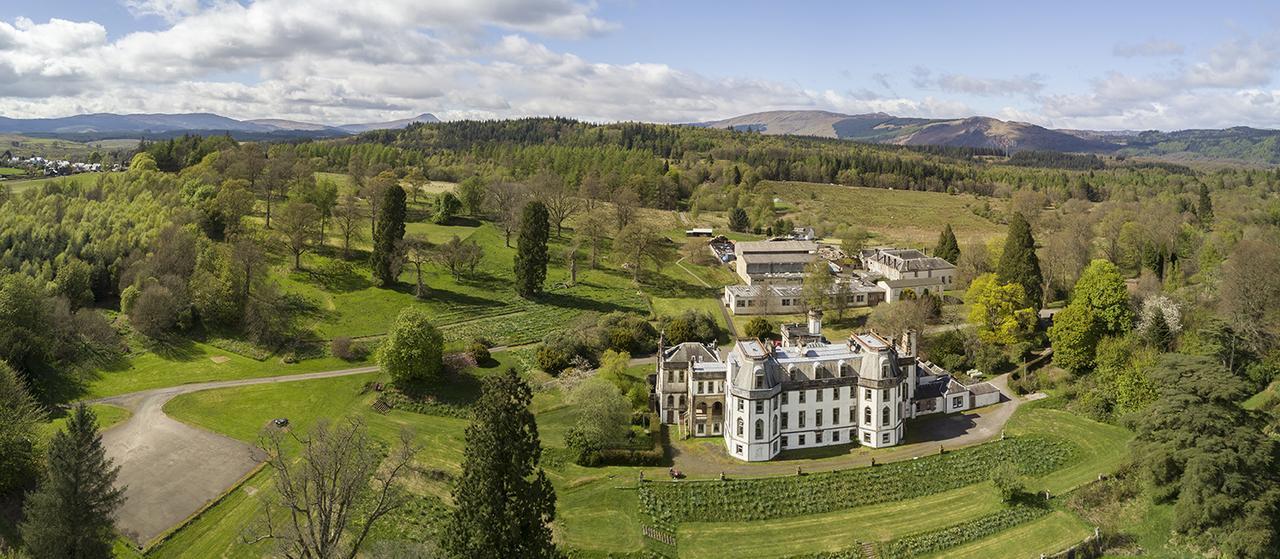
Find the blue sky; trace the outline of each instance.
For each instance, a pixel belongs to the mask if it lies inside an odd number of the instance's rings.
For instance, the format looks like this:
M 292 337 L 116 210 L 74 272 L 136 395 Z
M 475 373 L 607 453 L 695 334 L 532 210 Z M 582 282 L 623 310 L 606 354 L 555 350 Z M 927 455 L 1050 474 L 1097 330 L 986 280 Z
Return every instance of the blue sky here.
M 528 0 L 343 1 L 335 0 L 117 0 L 17 2 L 0 1 L 0 115 L 12 117 L 60 116 L 88 111 L 135 112 L 213 111 L 239 118 L 279 117 L 328 122 L 398 118 L 429 111 L 443 118 L 496 117 L 553 114 L 596 120 L 698 121 L 772 109 L 816 109 L 947 118 L 980 114 L 1058 127 L 1158 129 L 1244 125 L 1279 128 L 1280 6 L 1265 2 L 908 2 L 721 2 Z

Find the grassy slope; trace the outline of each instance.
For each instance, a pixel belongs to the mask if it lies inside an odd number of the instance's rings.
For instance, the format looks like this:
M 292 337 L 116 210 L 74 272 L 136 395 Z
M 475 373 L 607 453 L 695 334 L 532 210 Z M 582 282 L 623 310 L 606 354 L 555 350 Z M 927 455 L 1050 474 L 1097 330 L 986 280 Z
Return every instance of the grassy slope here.
M 106 173 L 90 172 L 61 177 L 53 177 L 22 180 L 7 181 L 2 184 L 6 184 L 12 193 L 18 193 L 50 182 L 59 181 L 67 181 L 79 184 L 87 184 L 96 181 L 98 177 Z
M 987 203 L 997 209 L 1003 206 L 1003 200 L 969 195 L 952 195 L 928 192 L 855 187 L 795 182 L 768 182 L 768 186 L 782 205 L 792 208 L 785 216 L 799 225 L 825 225 L 829 230 L 841 225 L 862 226 L 875 236 L 870 244 L 903 244 L 917 246 L 933 246 L 944 224 L 951 223 L 961 243 L 974 239 L 988 239 L 1003 234 L 1004 227 L 976 214 L 971 210 Z
M 994 536 L 940 552 L 932 557 L 945 557 L 953 559 L 983 559 L 995 557 L 1035 557 L 1042 553 L 1051 553 L 1065 549 L 1081 541 L 1092 534 L 1092 530 L 1075 516 L 1063 511 L 1055 511 L 1047 516 L 1010 529 Z

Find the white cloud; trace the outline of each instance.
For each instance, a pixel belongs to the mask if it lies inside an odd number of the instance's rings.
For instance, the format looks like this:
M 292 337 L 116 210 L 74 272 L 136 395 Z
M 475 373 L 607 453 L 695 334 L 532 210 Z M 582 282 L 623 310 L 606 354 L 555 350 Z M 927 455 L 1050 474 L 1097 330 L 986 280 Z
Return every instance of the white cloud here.
M 123 0 L 123 4 L 130 13 L 138 17 L 152 15 L 160 17 L 171 22 L 195 13 L 199 10 L 200 4 L 198 0 Z

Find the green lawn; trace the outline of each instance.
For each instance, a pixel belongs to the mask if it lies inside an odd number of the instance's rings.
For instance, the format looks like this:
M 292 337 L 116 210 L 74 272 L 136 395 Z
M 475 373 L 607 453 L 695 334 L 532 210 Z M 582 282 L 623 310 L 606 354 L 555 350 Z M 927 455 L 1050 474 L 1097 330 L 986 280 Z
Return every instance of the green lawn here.
M 1099 423 L 1068 412 L 1040 407 L 1034 404 L 1026 404 L 1018 410 L 1008 424 L 1006 432 L 1013 436 L 1033 433 L 1068 439 L 1078 447 L 1079 457 L 1074 463 L 1032 482 L 1029 489 L 1036 490 L 1046 489 L 1055 494 L 1066 492 L 1096 479 L 1099 475 L 1112 473 L 1129 458 L 1128 442 L 1134 437 L 1132 433 L 1120 427 Z
M 0 166 L 0 176 L 8 176 L 21 175 L 26 174 L 26 170 L 17 168 Z
M 353 363 L 334 358 L 311 359 L 294 364 L 284 364 L 277 358 L 260 361 L 194 341 L 184 342 L 131 355 L 91 375 L 88 380 L 86 398 L 96 398 L 162 387 L 201 382 L 277 376 L 358 367 L 368 363 Z
M 808 553 L 837 550 L 853 546 L 858 541 L 883 541 L 932 527 L 949 525 L 994 512 L 1003 506 L 994 488 L 987 484 L 978 484 L 917 499 L 866 506 L 825 514 L 778 519 L 762 522 L 684 523 L 679 528 L 679 548 L 682 557 L 735 557 L 758 558 L 780 557 L 799 552 Z
M 993 536 L 943 551 L 930 557 L 945 557 L 951 559 L 984 559 L 998 557 L 1015 557 L 1028 559 L 1063 550 L 1082 541 L 1092 534 L 1092 529 L 1072 514 L 1061 511 L 1056 511 L 1044 517 L 999 533 Z
M 88 407 L 93 411 L 97 418 L 99 430 L 104 431 L 128 419 L 131 415 L 130 411 L 117 406 L 102 404 L 92 404 Z M 46 441 L 60 430 L 64 428 L 70 415 L 62 415 L 52 419 L 44 425 L 41 435 Z

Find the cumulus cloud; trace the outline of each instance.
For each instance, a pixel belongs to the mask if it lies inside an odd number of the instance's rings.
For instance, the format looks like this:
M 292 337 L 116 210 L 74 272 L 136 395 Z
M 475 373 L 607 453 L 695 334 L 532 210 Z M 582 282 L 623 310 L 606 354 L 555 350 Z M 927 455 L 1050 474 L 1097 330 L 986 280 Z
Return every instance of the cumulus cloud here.
M 1113 54 L 1122 57 L 1157 57 L 1182 55 L 1185 49 L 1183 45 L 1174 41 L 1150 39 L 1139 43 L 1117 43 L 1113 48 Z

